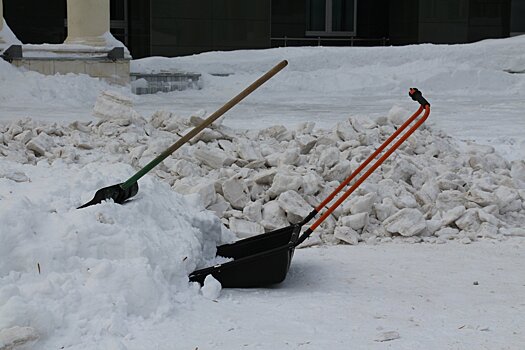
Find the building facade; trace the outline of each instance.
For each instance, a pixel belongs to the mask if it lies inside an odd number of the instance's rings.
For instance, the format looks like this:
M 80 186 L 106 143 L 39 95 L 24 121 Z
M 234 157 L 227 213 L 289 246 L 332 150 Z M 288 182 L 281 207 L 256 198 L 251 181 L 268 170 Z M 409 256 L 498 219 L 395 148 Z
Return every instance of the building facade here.
M 249 0 L 132 0 L 110 0 L 111 33 L 128 47 L 133 57 L 137 58 L 151 56 L 179 56 L 217 50 L 256 49 L 284 46 L 310 45 L 345 46 L 397 45 L 423 43 L 467 43 L 489 38 L 501 38 L 525 33 L 525 0 Z M 4 17 L 12 30 L 23 43 L 63 43 L 67 35 L 66 0 L 4 0 Z

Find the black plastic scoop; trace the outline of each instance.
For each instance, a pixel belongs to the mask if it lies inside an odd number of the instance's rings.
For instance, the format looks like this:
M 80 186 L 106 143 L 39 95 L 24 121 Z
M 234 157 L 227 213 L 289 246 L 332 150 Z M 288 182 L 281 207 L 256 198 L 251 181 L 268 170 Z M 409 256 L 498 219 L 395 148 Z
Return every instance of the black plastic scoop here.
M 106 187 L 98 190 L 92 200 L 77 208 L 78 209 L 84 208 L 93 205 L 100 203 L 105 200 L 109 199 L 113 199 L 115 203 L 121 204 L 128 199 L 136 195 L 138 191 L 139 187 L 137 182 L 134 182 L 129 188 L 125 189 L 123 188 L 123 184 L 118 184 Z
M 206 119 L 182 137 L 175 143 L 154 159 L 126 181 L 122 183 L 99 189 L 92 200 L 78 207 L 77 209 L 83 208 L 100 203 L 105 200 L 111 199 L 116 203 L 121 204 L 138 193 L 138 185 L 137 181 L 179 148 L 190 140 L 230 109 L 237 104 L 256 89 L 275 75 L 285 67 L 287 66 L 288 62 L 283 60 L 225 104 Z
M 282 282 L 286 277 L 296 247 L 310 236 L 313 231 L 352 193 L 427 119 L 430 113 L 430 105 L 423 97 L 419 90 L 411 88 L 409 94 L 412 99 L 420 103 L 419 109 L 404 123 L 372 154 L 319 205 L 302 222 L 264 234 L 255 236 L 217 247 L 217 256 L 230 258 L 234 260 L 225 263 L 197 270 L 189 274 L 189 281 L 203 283 L 206 277 L 211 275 L 220 282 L 223 288 L 240 288 L 261 287 Z M 314 217 L 347 185 L 389 145 L 398 136 L 399 138 L 385 153 L 376 160 L 364 174 L 360 176 L 342 196 L 326 210 L 327 211 L 300 235 L 301 228 Z M 402 132 L 420 116 L 423 110 L 425 111 L 422 117 L 404 133 L 400 136 Z

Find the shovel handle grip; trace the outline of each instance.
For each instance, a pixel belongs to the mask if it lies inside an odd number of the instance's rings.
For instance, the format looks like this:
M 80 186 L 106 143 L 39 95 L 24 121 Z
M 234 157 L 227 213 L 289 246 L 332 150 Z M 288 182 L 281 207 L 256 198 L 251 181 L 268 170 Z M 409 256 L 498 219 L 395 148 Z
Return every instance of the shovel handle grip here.
M 283 60 L 259 78 L 233 98 L 227 102 L 199 125 L 194 128 L 145 166 L 120 186 L 125 190 L 130 187 L 141 178 L 175 151 L 194 137 L 204 129 L 250 94 L 288 65 L 288 61 Z
M 409 96 L 415 101 L 419 103 L 422 107 L 429 106 L 430 108 L 430 103 L 424 98 L 421 92 L 416 88 L 410 88 L 409 91 Z

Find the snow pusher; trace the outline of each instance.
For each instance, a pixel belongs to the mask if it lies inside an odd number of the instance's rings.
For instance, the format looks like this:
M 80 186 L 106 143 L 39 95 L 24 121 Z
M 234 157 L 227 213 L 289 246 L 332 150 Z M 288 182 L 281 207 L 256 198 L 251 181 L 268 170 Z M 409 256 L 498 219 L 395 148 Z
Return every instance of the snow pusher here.
M 220 282 L 223 288 L 240 288 L 261 287 L 282 282 L 286 277 L 296 247 L 308 238 L 317 227 L 370 176 L 411 134 L 423 124 L 430 114 L 430 105 L 419 90 L 412 87 L 409 91 L 409 96 L 420 105 L 417 111 L 407 120 L 386 140 L 321 203 L 300 222 L 271 232 L 251 237 L 217 247 L 217 256 L 234 259 L 232 261 L 197 270 L 190 274 L 189 281 L 203 283 L 207 275 L 211 275 Z M 301 234 L 302 227 L 311 220 L 327 205 L 361 172 L 374 160 L 376 161 L 324 212 L 325 213 Z M 376 160 L 375 160 L 396 137 L 400 138 Z M 417 121 L 404 133 L 403 133 L 413 121 Z
M 208 117 L 200 124 L 196 126 L 172 145 L 123 183 L 117 184 L 99 189 L 95 194 L 92 200 L 78 207 L 77 209 L 83 208 L 100 203 L 105 200 L 112 199 L 116 203 L 122 204 L 128 199 L 136 195 L 138 191 L 138 180 L 150 171 L 175 151 L 189 141 L 225 113 L 263 84 L 287 66 L 288 62 L 283 60 L 250 85 Z

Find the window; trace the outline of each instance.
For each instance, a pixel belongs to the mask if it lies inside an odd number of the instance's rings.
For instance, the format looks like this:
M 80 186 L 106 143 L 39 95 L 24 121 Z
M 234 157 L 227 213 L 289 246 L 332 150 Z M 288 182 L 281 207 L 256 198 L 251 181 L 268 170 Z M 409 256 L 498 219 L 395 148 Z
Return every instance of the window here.
M 332 30 L 340 32 L 355 32 L 354 23 L 355 23 L 354 16 L 355 8 L 354 1 L 336 0 L 332 0 Z
M 315 36 L 350 36 L 356 34 L 356 12 L 357 0 L 307 0 L 307 26 L 306 35 Z
M 317 31 L 321 32 L 326 30 L 326 0 L 310 0 L 308 6 L 309 21 L 308 22 L 309 25 L 308 30 L 313 31 Z

